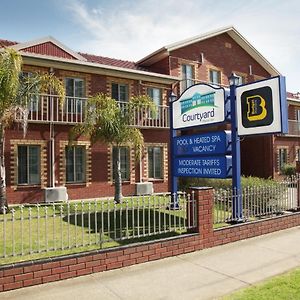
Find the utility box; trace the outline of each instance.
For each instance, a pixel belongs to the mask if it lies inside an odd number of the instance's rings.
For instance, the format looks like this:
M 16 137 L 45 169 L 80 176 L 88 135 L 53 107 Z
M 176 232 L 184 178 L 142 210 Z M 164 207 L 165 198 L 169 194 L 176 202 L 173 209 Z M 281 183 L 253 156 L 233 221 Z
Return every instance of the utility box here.
M 45 188 L 45 201 L 46 203 L 53 202 L 57 202 L 66 201 L 68 200 L 68 196 L 66 187 L 60 186 L 62 187 L 53 187 Z
M 136 194 L 137 196 L 144 195 L 149 195 L 153 194 L 153 183 L 151 182 L 142 182 L 140 183 L 136 183 Z

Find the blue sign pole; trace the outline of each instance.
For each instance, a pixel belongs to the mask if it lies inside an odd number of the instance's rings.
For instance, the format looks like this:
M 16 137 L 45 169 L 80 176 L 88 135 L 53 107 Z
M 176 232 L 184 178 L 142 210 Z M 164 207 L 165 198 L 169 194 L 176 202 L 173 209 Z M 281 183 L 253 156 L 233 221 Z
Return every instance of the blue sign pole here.
M 230 87 L 230 97 L 231 119 L 231 129 L 232 151 L 232 187 L 233 191 L 232 212 L 232 216 L 234 221 L 238 222 L 242 221 L 243 217 L 242 195 L 241 188 L 241 175 L 240 152 L 240 140 L 237 133 L 237 125 L 236 102 L 236 81 L 238 78 L 234 73 L 229 77 Z
M 173 103 L 176 99 L 177 97 L 171 90 L 169 98 L 170 118 L 169 116 L 170 124 L 170 162 L 171 182 L 171 201 L 169 209 L 175 210 L 179 209 L 178 198 L 177 192 L 178 190 L 178 178 L 174 176 L 174 168 L 175 170 L 174 161 L 174 142 L 175 138 L 177 135 L 176 130 L 174 130 L 173 121 Z

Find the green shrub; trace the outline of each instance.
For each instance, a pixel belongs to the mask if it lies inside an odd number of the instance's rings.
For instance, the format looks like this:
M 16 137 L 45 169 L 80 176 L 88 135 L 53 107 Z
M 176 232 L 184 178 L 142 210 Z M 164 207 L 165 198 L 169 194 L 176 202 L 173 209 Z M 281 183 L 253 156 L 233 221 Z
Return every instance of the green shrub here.
M 281 169 L 282 176 L 283 175 L 288 176 L 292 176 L 296 175 L 296 167 L 294 165 L 288 164 L 284 164 L 284 165 Z
M 204 186 L 208 187 L 212 187 L 216 189 L 230 189 L 232 186 L 232 179 L 219 179 L 197 178 L 191 178 L 187 177 L 189 178 L 180 178 L 179 181 L 179 190 L 186 191 L 191 187 Z M 241 180 L 242 188 L 251 187 L 267 187 L 274 186 L 278 184 L 279 183 L 271 179 L 267 179 L 249 176 L 250 177 L 246 177 L 242 176 Z

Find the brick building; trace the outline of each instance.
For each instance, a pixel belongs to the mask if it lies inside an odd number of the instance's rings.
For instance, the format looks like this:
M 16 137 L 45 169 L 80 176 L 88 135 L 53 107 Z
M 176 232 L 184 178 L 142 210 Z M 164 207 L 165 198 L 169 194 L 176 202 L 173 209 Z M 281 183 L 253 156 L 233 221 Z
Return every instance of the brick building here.
M 53 73 L 64 82 L 66 89 L 66 100 L 64 106 L 60 106 L 57 97 L 49 93 L 33 99 L 29 107 L 29 123 L 27 136 L 23 139 L 23 134 L 16 126 L 7 131 L 5 154 L 7 173 L 7 191 L 9 203 L 33 202 L 44 201 L 44 188 L 65 186 L 70 199 L 79 199 L 113 195 L 113 172 L 112 168 L 113 147 L 97 143 L 91 146 L 90 142 L 80 137 L 72 148 L 67 148 L 69 129 L 76 124 L 84 121 L 84 104 L 88 97 L 100 92 L 109 94 L 124 107 L 132 96 L 147 94 L 151 97 L 157 106 L 158 112 L 156 116 L 150 116 L 141 124 L 138 120 L 132 125 L 141 128 L 145 142 L 144 152 L 139 162 L 135 161 L 134 151 L 125 145 L 122 149 L 121 158 L 124 195 L 136 194 L 136 187 L 142 182 L 152 182 L 154 192 L 168 192 L 168 165 L 169 119 L 168 96 L 171 90 L 176 91 L 178 95 L 193 83 L 204 82 L 228 86 L 228 75 L 234 72 L 240 76 L 240 82 L 245 83 L 278 75 L 280 73 L 235 29 L 230 27 L 166 46 L 136 62 L 128 61 L 75 52 L 51 37 L 24 43 L 18 43 L 0 39 L 0 46 L 16 48 L 22 54 L 24 75 L 28 75 L 32 72 Z M 299 158 L 300 150 L 299 134 L 300 106 L 300 98 L 296 95 L 288 94 L 290 132 L 287 136 L 273 135 L 249 138 L 244 138 L 241 143 L 242 153 L 242 174 L 266 177 L 278 177 L 281 166 L 285 163 L 293 163 Z

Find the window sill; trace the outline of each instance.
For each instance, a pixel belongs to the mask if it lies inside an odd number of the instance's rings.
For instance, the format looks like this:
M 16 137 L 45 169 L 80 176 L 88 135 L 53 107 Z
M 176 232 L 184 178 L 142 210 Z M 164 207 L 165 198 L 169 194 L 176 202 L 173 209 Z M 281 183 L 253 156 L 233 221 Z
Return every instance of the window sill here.
M 87 182 L 67 182 L 66 181 L 65 186 L 86 186 L 87 184 Z
M 148 181 L 151 182 L 157 183 L 158 182 L 164 182 L 164 179 L 163 178 L 157 179 L 159 178 L 155 179 L 157 178 L 149 178 Z
M 22 185 L 17 185 L 16 188 L 18 190 L 27 189 L 31 188 L 30 189 L 34 188 L 35 189 L 40 188 L 41 190 L 42 186 L 41 188 L 41 184 L 26 184 Z

